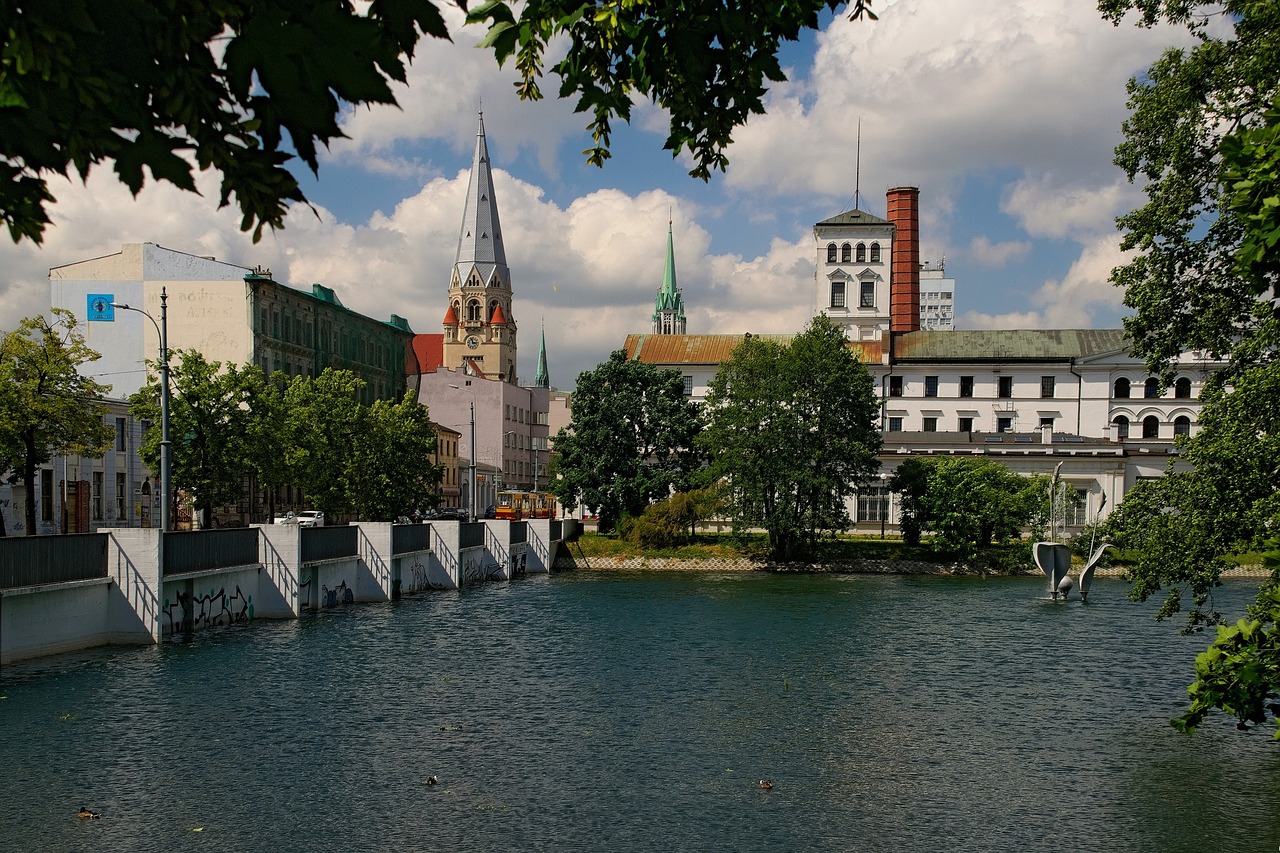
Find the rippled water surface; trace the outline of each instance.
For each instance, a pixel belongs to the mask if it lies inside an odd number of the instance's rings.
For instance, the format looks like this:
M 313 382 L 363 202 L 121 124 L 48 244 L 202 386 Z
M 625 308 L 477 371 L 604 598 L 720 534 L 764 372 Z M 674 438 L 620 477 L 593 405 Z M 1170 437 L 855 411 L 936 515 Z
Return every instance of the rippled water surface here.
M 105 650 L 4 668 L 0 683 L 0 849 L 25 851 L 350 850 L 943 850 L 1272 851 L 1280 847 L 1280 750 L 1264 732 L 1241 733 L 1220 716 L 1191 738 L 1175 733 L 1166 722 L 1183 707 L 1192 657 L 1208 640 L 1153 621 L 1154 608 L 1127 603 L 1120 581 L 1097 581 L 1088 606 L 1044 601 L 1042 581 L 903 577 L 581 573 L 539 578 L 334 611 L 293 622 L 259 622 L 156 648 Z M 1241 609 L 1253 590 L 1239 583 L 1217 596 L 1224 613 Z M 97 822 L 75 819 L 82 803 L 104 814 Z

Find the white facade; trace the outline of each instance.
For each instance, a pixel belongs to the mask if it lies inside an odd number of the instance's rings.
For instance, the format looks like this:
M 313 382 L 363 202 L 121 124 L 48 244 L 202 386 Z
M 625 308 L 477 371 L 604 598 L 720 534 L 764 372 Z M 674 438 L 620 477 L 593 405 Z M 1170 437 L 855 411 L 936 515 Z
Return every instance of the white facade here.
M 824 313 L 844 328 L 848 339 L 858 341 L 876 341 L 887 335 L 890 323 L 891 260 L 895 228 L 892 223 L 860 210 L 851 210 L 815 225 L 815 304 L 817 313 Z
M 946 277 L 944 260 L 936 263 L 925 263 L 920 265 L 920 320 L 922 329 L 932 331 L 954 330 L 956 313 L 955 302 L 955 280 Z

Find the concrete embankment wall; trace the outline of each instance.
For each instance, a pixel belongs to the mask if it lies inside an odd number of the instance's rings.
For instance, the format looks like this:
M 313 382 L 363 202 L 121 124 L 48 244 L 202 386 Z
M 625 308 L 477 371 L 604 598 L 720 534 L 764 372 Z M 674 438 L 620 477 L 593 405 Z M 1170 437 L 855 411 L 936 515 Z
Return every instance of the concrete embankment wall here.
M 552 563 L 569 522 L 534 520 L 526 522 L 491 521 L 471 524 L 400 525 L 365 523 L 343 528 L 302 529 L 295 525 L 260 526 L 253 532 L 208 531 L 208 538 L 188 533 L 163 535 L 155 529 L 104 529 L 106 554 L 97 544 L 98 567 L 70 573 L 80 579 L 51 582 L 0 582 L 0 664 L 108 644 L 148 644 L 172 635 L 261 618 L 298 618 L 302 612 L 362 602 L 381 602 L 434 589 L 457 589 L 469 583 L 509 579 L 531 572 L 545 572 Z M 22 564 L 32 542 L 0 539 L 10 563 Z M 49 561 L 48 576 L 66 578 L 54 559 Z M 181 561 L 163 551 L 184 549 Z M 24 574 L 45 577 L 46 568 Z

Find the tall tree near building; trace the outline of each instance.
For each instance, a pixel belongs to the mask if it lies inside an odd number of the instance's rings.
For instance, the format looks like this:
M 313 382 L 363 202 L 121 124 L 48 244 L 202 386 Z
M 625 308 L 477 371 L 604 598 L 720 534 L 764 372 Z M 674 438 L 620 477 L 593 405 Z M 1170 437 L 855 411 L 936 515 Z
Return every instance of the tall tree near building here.
M 235 502 L 243 496 L 244 478 L 250 471 L 251 380 L 237 366 L 208 361 L 195 349 L 170 352 L 170 400 L 171 478 L 173 489 L 188 492 L 200 517 L 200 526 L 208 527 L 215 507 Z M 138 452 L 152 471 L 158 471 L 162 436 L 159 377 L 154 375 L 131 399 L 135 418 L 150 423 Z M 166 495 L 161 499 L 173 501 L 176 495 Z M 250 375 L 258 369 L 249 367 Z
M 553 490 L 563 506 L 583 505 L 599 515 L 599 530 L 610 531 L 624 515 L 637 516 L 652 502 L 668 496 L 672 489 L 685 490 L 701 459 L 694 442 L 699 428 L 696 405 L 685 398 L 681 373 L 673 370 L 660 370 L 647 363 L 629 360 L 621 349 L 595 369 L 579 375 L 573 397 L 570 426 L 559 431 L 554 440 L 558 461 Z
M 875 472 L 881 440 L 877 427 L 878 408 L 870 375 L 849 349 L 841 330 L 822 314 L 788 346 L 753 338 L 745 339 L 715 375 L 706 404 L 707 427 L 698 441 L 710 456 L 709 477 L 726 485 L 730 512 L 736 529 L 758 527 L 766 530 L 773 558 L 788 561 L 814 555 L 822 535 L 846 529 L 850 524 L 845 501 Z
M 1274 444 L 1280 422 L 1280 269 L 1275 248 L 1280 244 L 1280 159 L 1276 146 L 1280 123 L 1280 5 L 1271 0 L 1233 0 L 1215 4 L 1165 0 L 1104 0 L 1099 7 L 1114 22 L 1134 11 L 1145 26 L 1162 20 L 1187 26 L 1198 40 L 1190 50 L 1170 49 L 1147 72 L 1129 83 L 1131 113 L 1116 160 L 1132 180 L 1144 178 L 1148 203 L 1118 219 L 1125 248 L 1137 250 L 1133 260 L 1113 273 L 1135 315 L 1125 322 L 1133 346 L 1155 372 L 1169 378 L 1179 352 L 1198 349 L 1229 358 L 1232 366 L 1214 378 L 1205 394 L 1200 433 L 1183 443 L 1185 458 L 1196 464 L 1195 471 L 1137 490 L 1121 504 L 1112 526 L 1121 542 L 1134 545 L 1139 562 L 1130 568 L 1134 597 L 1144 598 L 1168 588 L 1161 617 L 1180 611 L 1184 588 L 1193 597 L 1187 631 L 1216 620 L 1219 614 L 1204 611 L 1230 552 L 1260 548 L 1280 523 L 1280 473 Z M 1241 726 L 1275 719 L 1280 738 L 1280 598 L 1280 570 L 1274 569 L 1245 622 L 1221 629 L 1217 640 L 1197 661 L 1191 709 L 1174 723 L 1190 731 L 1215 707 L 1237 717 Z
M 12 467 L 25 487 L 24 525 L 27 536 L 36 534 L 35 480 L 38 467 L 58 455 L 71 454 L 97 458 L 110 448 L 113 432 L 103 419 L 106 409 L 100 400 L 111 387 L 83 375 L 80 369 L 101 357 L 87 345 L 72 313 L 54 308 L 49 319 L 42 316 L 24 319 L 16 330 L 5 334 L 0 342 L 0 469 Z
M 396 104 L 391 82 L 403 82 L 422 35 L 451 38 L 438 3 L 421 0 L 378 0 L 362 5 L 343 0 L 230 0 L 224 2 L 160 0 L 45 0 L 0 4 L 0 32 L 7 34 L 0 60 L 0 216 L 14 240 L 41 240 L 53 200 L 46 178 L 75 171 L 83 179 L 95 164 L 110 162 L 121 181 L 136 195 L 146 176 L 195 192 L 193 167 L 221 175 L 220 206 L 234 203 L 257 241 L 264 227 L 281 228 L 290 203 L 306 201 L 288 163 L 296 156 L 316 173 L 319 147 L 344 136 L 337 119 L 349 105 Z M 577 97 L 577 110 L 591 113 L 589 161 L 601 165 L 609 155 L 611 119 L 628 120 L 636 97 L 649 98 L 672 116 L 666 146 L 675 155 L 687 149 L 695 162 L 692 174 L 704 178 L 727 162 L 723 152 L 736 128 L 762 109 L 766 83 L 786 80 L 777 58 L 781 43 L 819 25 L 819 14 L 846 5 L 838 0 L 793 0 L 770 4 L 699 0 L 631 0 L 597 7 L 574 0 L 532 0 L 517 5 L 491 0 L 477 4 L 468 21 L 489 27 L 486 41 L 500 62 L 514 55 L 520 98 L 538 100 L 546 45 L 564 38 L 568 54 L 550 70 L 560 78 L 559 97 Z M 870 0 L 854 0 L 852 16 L 869 15 Z M 448 0 L 465 12 L 468 0 Z
M 352 510 L 352 449 L 361 431 L 363 418 L 359 398 L 365 383 L 350 371 L 327 368 L 317 377 L 296 377 L 288 387 L 284 396 L 287 415 L 285 454 L 292 482 L 302 488 L 314 506 L 330 515 Z
M 289 381 L 287 374 L 278 371 L 269 377 L 253 364 L 249 364 L 240 372 L 245 385 L 246 404 L 250 415 L 245 436 L 245 460 L 255 486 L 266 493 L 267 522 L 275 517 L 277 488 L 291 483 L 284 444 L 288 435 L 288 421 L 283 392 Z
M 416 392 L 410 391 L 399 401 L 378 400 L 362 411 L 362 425 L 349 454 L 351 469 L 351 503 L 359 519 L 390 521 L 428 504 L 440 481 L 442 468 L 432 462 L 437 437 L 427 408 L 417 402 Z

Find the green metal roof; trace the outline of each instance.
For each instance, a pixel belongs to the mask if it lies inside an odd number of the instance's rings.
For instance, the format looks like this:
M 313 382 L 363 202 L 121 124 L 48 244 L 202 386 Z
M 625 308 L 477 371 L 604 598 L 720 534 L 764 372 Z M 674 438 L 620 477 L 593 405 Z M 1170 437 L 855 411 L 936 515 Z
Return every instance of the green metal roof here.
M 893 358 L 894 362 L 955 361 L 968 362 L 1030 360 L 1081 359 L 1113 352 L 1122 352 L 1128 349 L 1122 329 L 1051 329 L 1047 330 L 966 330 L 914 332 L 895 337 Z
M 887 225 L 893 224 L 888 221 L 861 210 L 855 209 L 840 213 L 833 217 L 816 223 L 817 226 L 831 225 L 831 226 L 856 224 Z

